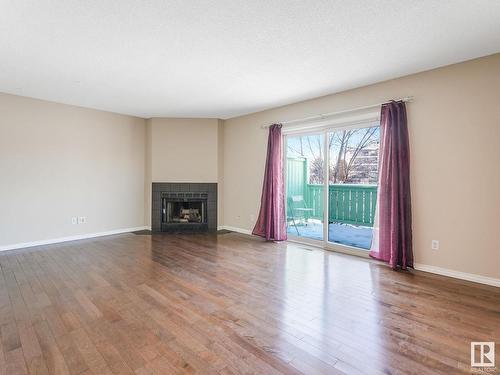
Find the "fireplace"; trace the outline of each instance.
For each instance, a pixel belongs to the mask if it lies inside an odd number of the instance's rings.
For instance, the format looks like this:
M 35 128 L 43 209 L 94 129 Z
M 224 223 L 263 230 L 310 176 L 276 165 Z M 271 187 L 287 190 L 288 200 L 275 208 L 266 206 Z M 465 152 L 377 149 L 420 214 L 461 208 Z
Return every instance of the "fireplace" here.
M 169 232 L 174 233 L 197 232 L 214 231 L 217 227 L 217 184 L 213 183 L 153 183 L 152 206 L 152 230 L 156 232 Z
M 161 223 L 162 227 L 170 225 L 175 225 L 177 230 L 181 226 L 190 226 L 194 229 L 200 230 L 204 230 L 208 229 L 207 222 L 207 204 L 208 192 L 164 192 L 161 194 L 162 208 L 162 217 Z M 165 231 L 169 231 L 167 227 Z

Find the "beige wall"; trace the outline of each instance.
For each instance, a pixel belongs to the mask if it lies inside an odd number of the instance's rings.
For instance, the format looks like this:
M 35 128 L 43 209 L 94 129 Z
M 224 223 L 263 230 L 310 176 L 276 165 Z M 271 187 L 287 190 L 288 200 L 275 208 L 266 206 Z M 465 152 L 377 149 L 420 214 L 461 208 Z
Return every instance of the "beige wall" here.
M 218 225 L 222 226 L 224 221 L 223 212 L 224 179 L 224 120 L 218 120 L 218 161 L 217 165 L 218 179 L 218 212 Z
M 2 212 L 0 216 L 0 246 L 4 246 L 121 229 L 149 226 L 151 218 L 151 182 L 219 182 L 219 197 L 222 193 L 223 160 L 222 155 L 223 121 L 215 119 L 143 119 L 5 94 L 0 94 L 0 205 Z M 86 216 L 87 224 L 71 225 L 71 217 Z M 219 224 L 222 220 L 222 199 L 219 199 Z
M 263 124 L 288 120 L 378 103 L 388 99 L 411 95 L 416 99 L 407 106 L 411 141 L 411 155 L 415 258 L 417 263 L 486 276 L 500 278 L 500 247 L 498 234 L 500 224 L 500 54 L 336 94 L 225 121 L 224 136 L 224 225 L 252 230 L 255 216 L 258 212 L 266 149 L 267 132 L 259 128 Z M 440 239 L 440 250 L 430 250 L 431 239 Z
M 146 226 L 150 227 L 151 225 L 152 186 L 152 125 L 152 119 L 147 119 L 145 122 L 146 130 L 145 153 L 144 193 L 144 222 Z
M 152 182 L 217 182 L 218 132 L 218 119 L 200 119 L 152 118 L 151 123 Z
M 216 183 L 222 175 L 221 142 L 223 138 L 221 121 L 216 119 L 163 118 L 154 118 L 146 121 L 147 140 L 146 145 L 146 158 L 149 165 L 146 172 L 146 225 L 150 225 L 151 201 L 151 182 L 209 182 Z M 219 215 L 222 211 L 219 205 Z M 219 217 L 218 222 L 222 221 Z
M 144 226 L 144 198 L 145 126 L 143 119 L 9 95 L 0 93 L 0 246 Z M 72 225 L 71 218 L 75 216 L 86 216 L 87 224 Z

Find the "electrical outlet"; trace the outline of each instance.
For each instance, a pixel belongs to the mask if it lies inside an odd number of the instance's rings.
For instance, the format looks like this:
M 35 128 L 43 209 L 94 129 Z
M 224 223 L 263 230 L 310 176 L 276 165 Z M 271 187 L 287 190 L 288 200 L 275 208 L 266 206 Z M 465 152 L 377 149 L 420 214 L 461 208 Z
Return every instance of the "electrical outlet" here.
M 432 250 L 438 250 L 439 248 L 439 241 L 437 240 L 432 240 L 431 245 Z
M 71 219 L 71 223 L 74 225 L 78 224 L 78 218 L 76 217 L 72 217 Z
M 78 224 L 85 224 L 86 222 L 86 217 L 82 216 L 83 217 L 78 217 Z

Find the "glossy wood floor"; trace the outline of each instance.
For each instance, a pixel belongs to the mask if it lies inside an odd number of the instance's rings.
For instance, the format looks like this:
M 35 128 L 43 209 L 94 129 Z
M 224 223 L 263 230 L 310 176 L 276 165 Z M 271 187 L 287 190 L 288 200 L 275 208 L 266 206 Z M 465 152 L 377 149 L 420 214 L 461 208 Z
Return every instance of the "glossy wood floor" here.
M 248 236 L 231 233 L 223 235 L 139 235 L 129 234 L 23 250 L 1 253 L 0 304 L 0 369 L 2 374 L 168 374 L 172 373 L 261 374 L 443 374 L 470 373 L 470 341 L 498 341 L 500 334 L 500 289 L 427 274 L 394 272 L 385 266 L 362 259 L 308 248 L 295 244 L 266 243 Z

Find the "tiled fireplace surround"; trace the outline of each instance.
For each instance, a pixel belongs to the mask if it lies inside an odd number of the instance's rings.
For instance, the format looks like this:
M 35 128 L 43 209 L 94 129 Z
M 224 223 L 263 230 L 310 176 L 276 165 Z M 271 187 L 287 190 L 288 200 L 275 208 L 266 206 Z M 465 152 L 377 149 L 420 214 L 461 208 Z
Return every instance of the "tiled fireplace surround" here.
M 208 194 L 207 201 L 207 223 L 208 231 L 216 231 L 217 227 L 217 183 L 163 183 L 154 182 L 152 185 L 152 209 L 151 228 L 153 232 L 162 232 L 162 227 L 161 223 L 162 209 L 161 202 L 162 192 L 194 192 L 198 193 L 203 192 Z M 181 226 L 172 231 L 183 231 Z

